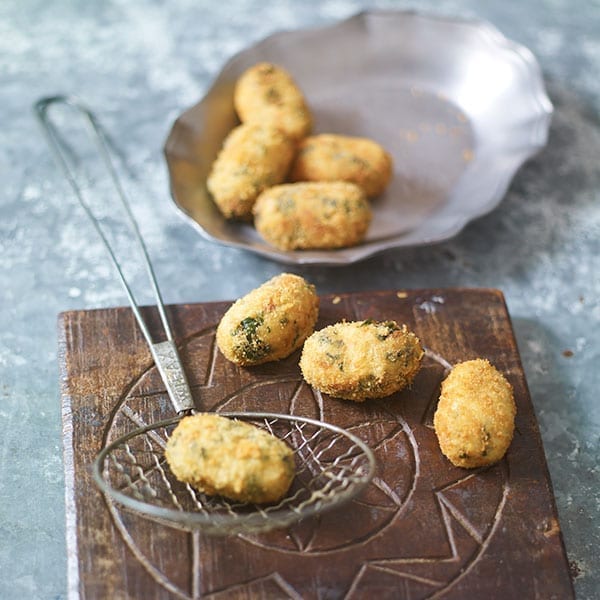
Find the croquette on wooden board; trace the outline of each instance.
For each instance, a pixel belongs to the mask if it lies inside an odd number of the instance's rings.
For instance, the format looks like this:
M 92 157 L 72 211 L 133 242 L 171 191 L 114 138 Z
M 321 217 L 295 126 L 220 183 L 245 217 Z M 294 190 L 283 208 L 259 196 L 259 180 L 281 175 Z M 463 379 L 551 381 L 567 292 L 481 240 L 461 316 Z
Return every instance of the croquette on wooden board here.
M 239 365 L 249 366 L 284 359 L 300 347 L 312 332 L 317 319 L 319 302 L 315 287 L 299 275 L 283 273 L 272 278 L 235 301 L 223 316 L 217 327 L 216 334 L 216 342 L 219 349 L 227 359 Z
M 386 397 L 410 385 L 419 371 L 424 353 L 419 339 L 403 325 L 390 320 L 378 321 L 368 319 L 360 321 L 342 321 L 316 331 L 305 341 L 300 361 L 300 367 L 305 380 L 317 389 L 335 397 L 362 402 L 369 399 Z
M 434 417 L 434 427 L 442 452 L 456 466 L 469 468 L 482 467 L 497 462 L 504 456 L 513 438 L 516 407 L 515 406 L 512 387 L 506 378 L 488 360 L 477 358 L 456 364 L 442 382 L 440 397 Z
M 266 431 L 246 422 L 231 419 L 212 413 L 200 413 L 182 418 L 166 444 L 165 455 L 170 468 L 178 480 L 191 485 L 197 489 L 210 495 L 221 495 L 232 500 L 258 504 L 276 502 L 284 496 L 292 483 L 295 471 L 293 451 L 285 442 Z

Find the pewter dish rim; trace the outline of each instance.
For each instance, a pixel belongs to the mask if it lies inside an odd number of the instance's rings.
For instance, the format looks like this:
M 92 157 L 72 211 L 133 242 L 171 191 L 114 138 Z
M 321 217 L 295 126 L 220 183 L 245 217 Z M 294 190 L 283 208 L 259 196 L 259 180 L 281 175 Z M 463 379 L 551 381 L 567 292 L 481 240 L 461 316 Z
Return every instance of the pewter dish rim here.
M 285 264 L 334 266 L 352 264 L 391 249 L 430 245 L 445 241 L 457 235 L 468 224 L 494 210 L 501 202 L 513 178 L 522 165 L 546 145 L 553 107 L 546 92 L 540 66 L 531 51 L 524 46 L 507 38 L 492 24 L 481 20 L 434 15 L 413 11 L 363 11 L 334 24 L 304 29 L 276 32 L 241 51 L 228 60 L 201 100 L 181 114 L 175 121 L 165 144 L 164 150 L 169 176 L 171 198 L 178 213 L 205 239 L 223 245 L 244 250 Z M 275 44 L 282 44 L 293 37 L 339 35 L 369 35 L 368 22 L 378 19 L 397 25 L 413 21 L 420 27 L 445 29 L 450 37 L 464 35 L 465 40 L 475 33 L 516 71 L 521 69 L 519 86 L 508 90 L 514 102 L 524 97 L 531 107 L 528 114 L 518 116 L 523 122 L 517 123 L 500 145 L 495 141 L 491 143 L 485 138 L 478 138 L 475 149 L 476 163 L 481 154 L 486 160 L 474 165 L 467 165 L 456 183 L 447 189 L 444 201 L 445 211 L 439 210 L 414 229 L 375 239 L 367 239 L 359 245 L 340 249 L 281 251 L 264 242 L 250 224 L 227 222 L 214 207 L 193 216 L 188 208 L 190 200 L 175 180 L 174 163 L 181 151 L 176 147 L 183 136 L 190 134 L 185 130 L 185 121 L 194 118 L 210 98 L 221 93 L 231 103 L 231 90 L 224 90 L 225 83 L 232 75 L 243 71 L 250 57 L 270 59 L 266 51 Z M 474 196 L 469 209 L 463 211 L 457 198 L 477 175 L 483 185 L 475 185 L 480 194 Z M 195 134 L 194 143 L 199 142 L 199 135 Z M 372 212 L 377 213 L 376 203 Z

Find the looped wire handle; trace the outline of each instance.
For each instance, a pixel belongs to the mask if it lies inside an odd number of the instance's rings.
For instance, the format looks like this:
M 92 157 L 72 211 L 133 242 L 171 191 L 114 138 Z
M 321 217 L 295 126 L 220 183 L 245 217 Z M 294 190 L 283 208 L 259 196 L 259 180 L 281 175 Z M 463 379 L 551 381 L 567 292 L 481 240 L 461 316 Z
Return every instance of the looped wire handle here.
M 57 163 L 71 187 L 75 196 L 101 239 L 116 269 L 136 319 L 149 346 L 154 360 L 167 389 L 168 394 L 173 406 L 178 413 L 194 410 L 193 399 L 169 323 L 162 298 L 147 250 L 123 187 L 120 182 L 110 154 L 105 136 L 99 123 L 94 114 L 75 97 L 60 95 L 40 99 L 35 103 L 34 110 Z M 65 105 L 77 111 L 84 119 L 90 136 L 114 186 L 144 260 L 166 337 L 165 341 L 155 342 L 144 319 L 119 262 L 97 218 L 85 199 L 63 147 L 60 142 L 61 136 L 58 129 L 49 116 L 48 109 L 57 104 Z

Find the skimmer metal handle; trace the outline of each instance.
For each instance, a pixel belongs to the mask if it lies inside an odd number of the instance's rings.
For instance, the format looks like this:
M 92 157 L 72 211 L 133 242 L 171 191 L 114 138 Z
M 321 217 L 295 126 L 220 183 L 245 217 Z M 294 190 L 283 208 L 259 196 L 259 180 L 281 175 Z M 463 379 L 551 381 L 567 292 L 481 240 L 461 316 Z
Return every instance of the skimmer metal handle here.
M 74 97 L 59 95 L 40 99 L 33 107 L 57 163 L 70 185 L 75 195 L 105 246 L 124 287 L 133 312 L 150 349 L 159 372 L 166 386 L 169 397 L 177 413 L 193 410 L 194 405 L 189 386 L 172 333 L 152 265 L 136 220 L 130 207 L 130 203 L 118 177 L 103 130 L 93 112 Z M 128 222 L 142 255 L 155 298 L 163 327 L 167 340 L 158 342 L 154 340 L 144 319 L 119 262 L 97 218 L 86 200 L 72 168 L 71 161 L 64 150 L 65 146 L 60 143 L 61 136 L 57 126 L 49 117 L 48 110 L 51 106 L 58 104 L 65 105 L 77 111 L 86 123 L 88 132 L 96 147 L 127 217 Z

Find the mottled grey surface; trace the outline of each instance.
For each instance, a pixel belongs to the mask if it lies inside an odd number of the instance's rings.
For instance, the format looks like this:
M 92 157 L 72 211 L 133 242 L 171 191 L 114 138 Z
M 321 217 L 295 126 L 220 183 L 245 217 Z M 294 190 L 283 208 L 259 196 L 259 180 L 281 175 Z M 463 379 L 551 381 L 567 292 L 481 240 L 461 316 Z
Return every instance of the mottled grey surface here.
M 66 598 L 67 585 L 60 414 L 55 317 L 64 310 L 122 305 L 126 300 L 103 251 L 57 173 L 31 114 L 30 106 L 39 96 L 60 92 L 76 93 L 95 108 L 135 175 L 127 179 L 167 302 L 189 302 L 236 298 L 283 269 L 280 264 L 206 242 L 176 214 L 169 200 L 161 148 L 174 117 L 201 97 L 228 57 L 274 30 L 329 23 L 368 7 L 407 8 L 489 20 L 509 37 L 529 47 L 539 59 L 556 109 L 548 147 L 520 170 L 504 201 L 493 213 L 474 222 L 453 240 L 432 247 L 393 251 L 352 267 L 292 269 L 313 281 L 321 293 L 388 288 L 442 286 L 485 286 L 501 288 L 506 295 L 539 421 L 578 597 L 595 598 L 600 588 L 600 500 L 599 495 L 600 413 L 599 390 L 600 271 L 600 7 L 599 2 L 458 0 L 412 2 L 333 0 L 232 1 L 180 0 L 163 3 L 150 0 L 113 0 L 105 2 L 6 0 L 0 4 L 0 196 L 2 215 L 0 222 L 0 419 L 0 598 Z

